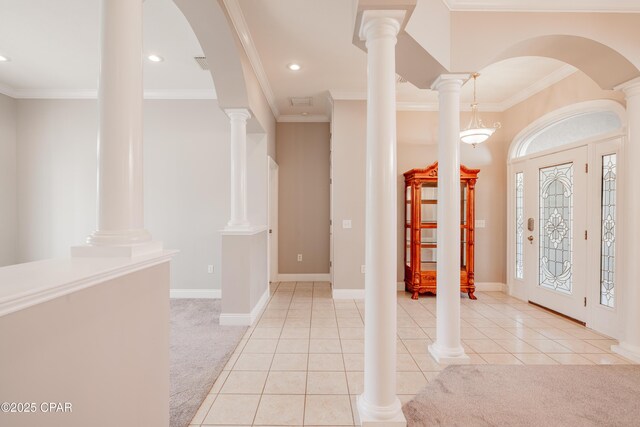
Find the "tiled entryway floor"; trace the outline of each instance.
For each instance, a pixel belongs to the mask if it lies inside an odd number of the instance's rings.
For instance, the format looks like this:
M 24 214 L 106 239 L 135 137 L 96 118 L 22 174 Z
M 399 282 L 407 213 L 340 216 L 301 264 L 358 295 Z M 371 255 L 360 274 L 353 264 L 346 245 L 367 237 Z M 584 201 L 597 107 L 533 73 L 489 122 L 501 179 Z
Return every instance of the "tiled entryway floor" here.
M 363 391 L 363 300 L 333 300 L 329 283 L 282 282 L 272 285 L 272 296 L 257 325 L 249 329 L 192 421 L 192 426 L 226 425 L 266 425 L 330 426 L 353 425 L 356 410 L 355 397 Z M 617 364 L 629 362 L 610 352 L 609 348 L 615 341 L 541 309 L 498 292 L 477 293 L 478 301 L 462 298 L 462 343 L 474 364 Z M 422 295 L 418 301 L 410 300 L 410 293 L 398 292 L 397 392 L 403 402 L 408 401 L 446 366 L 436 363 L 427 352 L 427 346 L 435 336 L 435 297 Z

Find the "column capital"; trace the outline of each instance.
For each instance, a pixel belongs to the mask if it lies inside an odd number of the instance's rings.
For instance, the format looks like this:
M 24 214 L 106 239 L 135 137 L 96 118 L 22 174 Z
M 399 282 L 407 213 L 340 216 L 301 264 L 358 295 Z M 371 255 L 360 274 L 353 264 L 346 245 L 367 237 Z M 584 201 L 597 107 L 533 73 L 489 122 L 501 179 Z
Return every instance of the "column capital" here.
M 433 90 L 442 91 L 440 90 L 452 89 L 456 87 L 461 88 L 467 80 L 471 77 L 471 73 L 453 73 L 451 74 L 442 74 L 432 83 L 431 88 Z
M 248 109 L 242 108 L 232 108 L 228 109 L 224 109 L 224 111 L 230 119 L 235 120 L 233 119 L 238 119 L 246 121 L 252 117 L 251 113 Z
M 366 41 L 377 38 L 390 37 L 396 37 L 401 28 L 405 18 L 406 10 L 365 10 L 362 15 L 359 32 L 359 36 L 362 41 Z

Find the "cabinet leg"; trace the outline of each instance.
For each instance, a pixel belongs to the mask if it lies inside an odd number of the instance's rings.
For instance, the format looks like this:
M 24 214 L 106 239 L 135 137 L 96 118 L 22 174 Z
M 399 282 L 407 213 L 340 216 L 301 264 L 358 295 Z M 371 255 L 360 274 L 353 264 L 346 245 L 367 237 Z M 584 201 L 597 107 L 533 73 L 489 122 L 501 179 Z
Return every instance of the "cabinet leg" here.
M 477 300 L 477 298 L 474 294 L 475 291 L 470 291 L 468 294 L 469 298 L 472 300 Z
M 411 298 L 414 300 L 418 300 L 419 294 L 419 292 L 418 291 L 414 291 L 414 292 Z

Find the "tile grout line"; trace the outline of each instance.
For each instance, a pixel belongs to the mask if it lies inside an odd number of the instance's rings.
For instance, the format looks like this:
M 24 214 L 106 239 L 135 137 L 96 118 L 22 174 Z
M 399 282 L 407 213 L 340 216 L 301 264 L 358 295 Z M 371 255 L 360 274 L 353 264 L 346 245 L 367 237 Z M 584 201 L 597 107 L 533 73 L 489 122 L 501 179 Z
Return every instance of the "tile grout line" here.
M 274 351 L 266 378 L 262 388 L 254 416 L 251 425 L 254 426 L 262 398 L 264 391 L 266 387 L 273 362 L 273 360 L 277 351 L 277 347 L 279 342 L 279 338 L 278 337 L 278 342 L 276 344 L 276 348 Z M 269 305 L 276 294 L 278 289 L 280 286 L 280 282 L 278 282 L 277 288 L 273 291 L 273 295 L 270 296 L 266 307 L 261 314 L 259 320 L 258 318 L 255 324 L 254 331 L 257 326 L 261 320 L 267 310 Z M 282 333 L 283 326 L 280 331 L 279 337 Z M 291 303 L 289 301 L 289 306 Z

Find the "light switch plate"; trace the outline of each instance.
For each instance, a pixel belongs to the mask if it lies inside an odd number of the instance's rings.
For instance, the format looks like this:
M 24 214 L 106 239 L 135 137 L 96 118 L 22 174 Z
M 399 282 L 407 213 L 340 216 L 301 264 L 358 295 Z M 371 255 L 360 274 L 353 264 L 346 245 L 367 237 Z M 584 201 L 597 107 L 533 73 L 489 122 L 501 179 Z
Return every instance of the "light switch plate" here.
M 485 220 L 475 220 L 475 228 L 485 228 Z
M 350 220 L 344 220 L 343 219 L 342 224 L 343 229 L 351 229 L 352 227 L 352 221 Z
M 361 265 L 361 273 L 364 274 L 365 274 L 365 265 Z

